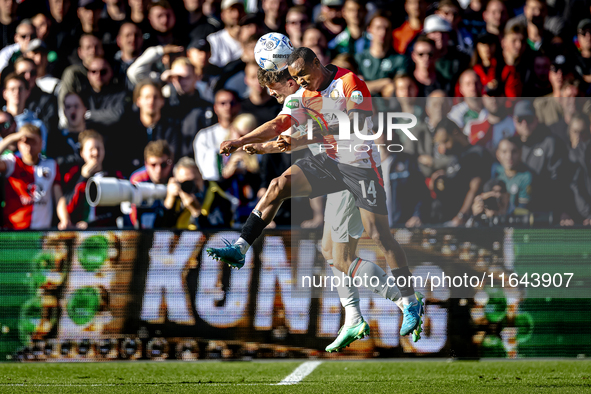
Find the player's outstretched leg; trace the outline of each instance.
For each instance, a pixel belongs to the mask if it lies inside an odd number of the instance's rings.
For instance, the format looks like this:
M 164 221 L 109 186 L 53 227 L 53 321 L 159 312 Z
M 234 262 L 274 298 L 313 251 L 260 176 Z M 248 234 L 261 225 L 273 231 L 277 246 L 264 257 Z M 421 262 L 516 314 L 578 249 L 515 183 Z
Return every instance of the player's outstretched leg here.
M 345 311 L 345 317 L 344 324 L 339 331 L 337 338 L 324 349 L 328 352 L 337 352 L 345 348 L 355 341 L 369 335 L 369 326 L 365 321 L 362 316 L 360 308 L 359 290 L 346 280 L 346 276 L 333 264 L 333 249 L 356 249 L 357 240 L 348 236 L 349 244 L 341 242 L 333 242 L 331 224 L 325 221 L 322 243 L 322 252 L 324 257 L 330 266 L 334 276 L 340 279 L 337 289 L 341 303 Z M 337 251 L 336 255 L 344 255 L 345 251 L 341 252 Z
M 373 213 L 367 210 L 360 208 L 361 215 L 364 227 L 368 234 L 374 241 L 384 254 L 388 265 L 393 269 L 391 270 L 403 301 L 403 320 L 400 331 L 400 335 L 403 336 L 413 333 L 413 337 L 419 338 L 422 331 L 422 317 L 424 314 L 424 306 L 421 293 L 419 301 L 415 295 L 414 287 L 410 279 L 411 275 L 404 250 L 394 238 L 390 231 L 387 216 Z
M 226 246 L 222 248 L 208 248 L 206 251 L 209 256 L 216 260 L 224 262 L 235 268 L 241 268 L 245 262 L 245 256 L 249 248 L 262 233 L 266 226 L 272 221 L 283 201 L 292 197 L 307 196 L 311 191 L 310 185 L 302 171 L 296 166 L 292 166 L 285 171 L 281 176 L 272 180 L 265 194 L 248 218 L 242 229 L 240 238 L 233 244 L 224 239 Z

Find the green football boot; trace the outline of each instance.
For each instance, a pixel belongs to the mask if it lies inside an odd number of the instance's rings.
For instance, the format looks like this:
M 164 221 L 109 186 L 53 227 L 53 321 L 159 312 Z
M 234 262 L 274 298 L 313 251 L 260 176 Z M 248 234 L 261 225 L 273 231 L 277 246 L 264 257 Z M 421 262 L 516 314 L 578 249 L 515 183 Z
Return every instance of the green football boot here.
M 342 326 L 336 339 L 331 344 L 327 346 L 325 350 L 330 353 L 333 352 L 338 352 L 348 346 L 356 340 L 364 338 L 365 336 L 369 336 L 370 330 L 368 323 L 363 320 L 359 324 L 350 327 Z

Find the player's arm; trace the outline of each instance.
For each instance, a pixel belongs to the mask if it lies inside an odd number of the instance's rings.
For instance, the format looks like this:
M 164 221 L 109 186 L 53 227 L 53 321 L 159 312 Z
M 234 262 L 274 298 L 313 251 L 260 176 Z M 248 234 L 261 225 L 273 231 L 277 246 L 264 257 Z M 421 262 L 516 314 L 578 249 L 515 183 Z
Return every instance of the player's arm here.
M 249 133 L 235 140 L 225 141 L 220 145 L 220 154 L 230 154 L 234 152 L 239 148 L 247 144 L 262 143 L 270 140 L 276 137 L 291 126 L 291 118 L 288 114 L 283 114 L 265 123 Z

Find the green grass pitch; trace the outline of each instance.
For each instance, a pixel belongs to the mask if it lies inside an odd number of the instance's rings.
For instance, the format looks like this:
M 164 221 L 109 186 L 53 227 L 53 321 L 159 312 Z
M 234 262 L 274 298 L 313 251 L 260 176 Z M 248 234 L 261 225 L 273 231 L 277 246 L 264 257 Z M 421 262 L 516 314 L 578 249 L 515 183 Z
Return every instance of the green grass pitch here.
M 424 361 L 372 361 L 325 361 L 298 384 L 286 386 L 275 385 L 287 376 L 304 361 L 205 362 L 139 362 L 0 364 L 0 393 L 195 393 L 323 393 L 369 393 L 454 393 L 591 393 L 591 361 L 580 360 L 564 361 L 494 361 L 468 362 Z

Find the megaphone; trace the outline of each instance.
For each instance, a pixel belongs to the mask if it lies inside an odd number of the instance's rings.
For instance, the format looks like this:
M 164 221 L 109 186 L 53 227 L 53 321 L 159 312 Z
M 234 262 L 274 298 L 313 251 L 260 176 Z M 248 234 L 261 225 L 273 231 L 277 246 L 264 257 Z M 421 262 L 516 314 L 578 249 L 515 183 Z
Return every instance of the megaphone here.
M 143 201 L 149 204 L 156 200 L 165 200 L 167 193 L 167 186 L 145 182 L 133 184 L 130 181 L 107 177 L 93 177 L 88 180 L 85 193 L 87 201 L 91 207 L 104 206 L 102 207 L 117 206 L 124 202 L 129 202 L 137 205 L 141 205 Z

